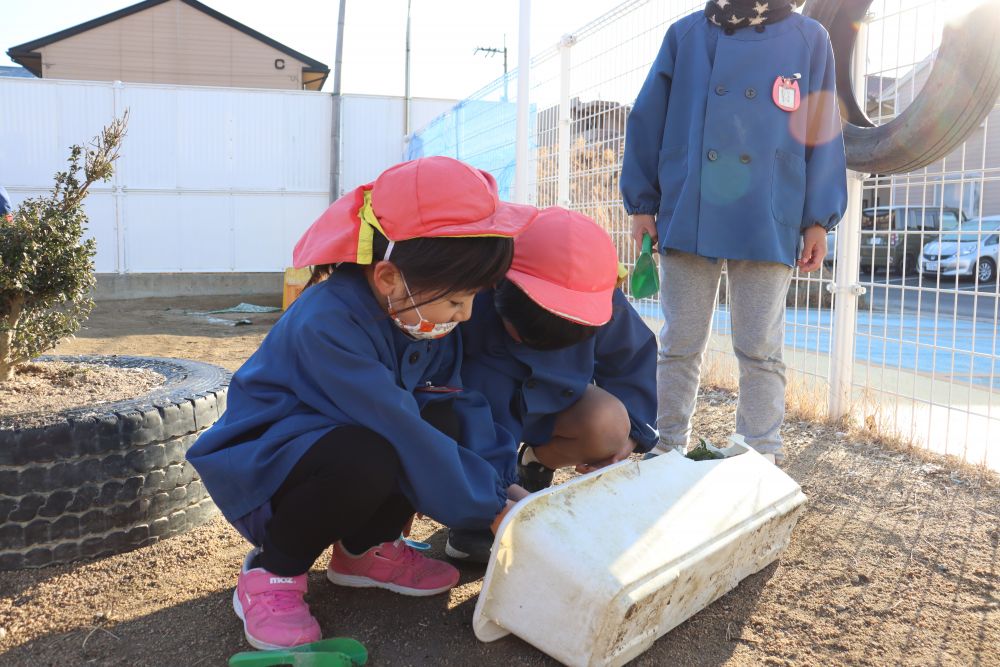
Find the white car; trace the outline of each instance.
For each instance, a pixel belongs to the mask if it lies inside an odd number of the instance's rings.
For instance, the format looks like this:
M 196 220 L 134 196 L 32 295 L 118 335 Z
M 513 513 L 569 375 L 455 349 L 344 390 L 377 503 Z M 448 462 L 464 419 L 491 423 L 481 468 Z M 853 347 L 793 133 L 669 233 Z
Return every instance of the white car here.
M 922 274 L 929 275 L 976 277 L 980 283 L 988 283 L 996 281 L 997 267 L 1000 260 L 1000 216 L 991 216 L 964 222 L 957 231 L 943 234 L 939 238 L 925 245 L 921 254 L 919 267 Z

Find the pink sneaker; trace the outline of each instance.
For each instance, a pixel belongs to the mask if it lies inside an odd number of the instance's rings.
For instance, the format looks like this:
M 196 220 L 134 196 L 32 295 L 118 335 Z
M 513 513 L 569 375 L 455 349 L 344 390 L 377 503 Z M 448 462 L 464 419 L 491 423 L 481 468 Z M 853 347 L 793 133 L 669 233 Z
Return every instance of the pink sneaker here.
M 428 596 L 444 592 L 452 588 L 459 580 L 459 571 L 454 567 L 441 561 L 425 557 L 401 540 L 386 542 L 371 548 L 359 556 L 350 555 L 339 542 L 334 545 L 331 559 L 327 571 L 327 578 L 335 584 L 352 587 L 376 587 L 411 596 Z
M 249 643 L 257 649 L 266 650 L 286 648 L 319 640 L 321 636 L 319 624 L 311 614 L 302 596 L 307 592 L 307 574 L 290 577 L 279 576 L 260 568 L 248 569 L 249 564 L 258 551 L 254 549 L 245 559 L 233 598 L 233 607 L 238 617 L 243 621 L 245 634 Z

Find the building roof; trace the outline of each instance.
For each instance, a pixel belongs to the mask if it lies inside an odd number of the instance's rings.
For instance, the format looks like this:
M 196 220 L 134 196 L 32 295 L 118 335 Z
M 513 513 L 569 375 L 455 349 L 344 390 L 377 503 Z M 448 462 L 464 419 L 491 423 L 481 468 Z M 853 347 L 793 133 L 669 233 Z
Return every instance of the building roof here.
M 128 16 L 170 1 L 171 0 L 146 0 L 136 4 L 35 40 L 9 48 L 6 54 L 13 60 L 22 65 L 37 77 L 42 77 L 40 54 L 33 52 L 38 49 Z M 303 72 L 322 73 L 322 79 L 316 89 L 320 89 L 325 81 L 330 71 L 328 66 L 293 49 L 219 12 L 196 0 L 177 0 L 215 19 L 304 63 Z

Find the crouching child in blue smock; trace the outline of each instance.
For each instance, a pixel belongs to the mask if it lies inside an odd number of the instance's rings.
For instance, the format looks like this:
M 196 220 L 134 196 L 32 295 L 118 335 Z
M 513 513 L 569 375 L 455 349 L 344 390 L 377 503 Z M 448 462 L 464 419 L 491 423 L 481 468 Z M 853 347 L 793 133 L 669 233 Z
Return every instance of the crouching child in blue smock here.
M 619 269 L 615 247 L 607 233 L 586 216 L 555 207 L 541 211 L 536 221 L 515 240 L 514 261 L 506 276 L 495 289 L 477 295 L 471 319 L 460 326 L 466 348 L 462 374 L 465 385 L 484 393 L 491 406 L 495 420 L 520 443 L 518 472 L 521 485 L 532 492 L 550 486 L 556 468 L 574 466 L 583 473 L 620 461 L 634 452 L 646 452 L 658 441 L 652 426 L 656 415 L 655 336 L 616 287 Z M 489 559 L 492 534 L 451 526 L 446 551 L 453 558 L 483 563 Z
M 240 572 L 233 604 L 252 646 L 266 650 L 319 640 L 320 628 L 303 599 L 309 568 L 327 547 L 334 545 L 326 577 L 337 585 L 381 588 L 421 597 L 449 590 L 459 579 L 455 567 L 421 555 L 398 537 L 416 511 L 457 527 L 488 528 L 517 495 L 514 443 L 510 434 L 494 424 L 484 396 L 461 388 L 462 339 L 449 331 L 469 317 L 475 292 L 500 280 L 509 266 L 513 249 L 511 239 L 536 217 L 536 209 L 500 203 L 493 177 L 450 158 L 432 157 L 401 164 L 333 203 L 299 241 L 294 254 L 295 266 L 314 266 L 314 280 L 232 378 L 226 413 L 193 446 L 187 455 L 223 514 L 254 544 Z
M 756 450 L 778 463 L 783 458 L 780 434 L 784 413 L 785 367 L 782 359 L 786 298 L 795 266 L 805 273 L 819 268 L 826 253 L 826 233 L 839 222 L 846 208 L 846 168 L 832 47 L 822 25 L 792 10 L 800 1 L 713 0 L 703 9 L 671 25 L 629 116 L 620 186 L 637 245 L 646 233 L 659 243 L 663 320 L 658 366 L 658 451 L 687 448 L 699 382 L 700 365 L 708 342 L 722 268 L 727 268 L 733 346 L 739 365 L 739 398 L 735 429 Z

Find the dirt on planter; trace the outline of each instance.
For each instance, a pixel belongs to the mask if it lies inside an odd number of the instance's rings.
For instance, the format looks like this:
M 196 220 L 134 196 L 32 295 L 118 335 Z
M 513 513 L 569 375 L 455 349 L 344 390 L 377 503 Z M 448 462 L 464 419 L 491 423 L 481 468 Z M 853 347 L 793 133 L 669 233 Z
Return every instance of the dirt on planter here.
M 778 665 L 1000 665 L 1000 490 L 995 475 L 939 462 L 933 468 L 920 458 L 851 438 L 834 427 L 789 418 L 782 429 L 787 457 L 784 470 L 801 484 L 809 499 L 785 556 L 662 638 L 632 666 L 680 665 L 696 667 Z M 221 517 L 193 531 L 143 549 L 89 562 L 0 575 L 0 665 L 223 665 L 232 653 L 249 649 L 232 608 L 232 591 L 247 544 Z M 325 559 L 320 557 L 309 574 L 309 600 L 326 636 L 351 636 L 367 644 L 371 665 L 556 665 L 551 659 L 513 636 L 487 645 L 476 640 L 470 624 L 484 569 L 463 564 L 460 584 L 446 595 L 409 599 L 386 591 L 338 588 L 325 580 Z M 139 354 L 188 357 L 236 369 L 257 347 L 278 314 L 250 316 L 253 326 L 223 327 L 199 322 L 184 314 L 183 309 L 211 310 L 244 301 L 267 303 L 246 295 L 235 298 L 101 302 L 80 336 L 56 351 L 62 354 Z M 714 443 L 724 443 L 732 433 L 736 396 L 706 387 L 700 394 L 694 432 Z M 430 542 L 432 556 L 443 557 L 446 529 L 425 518 L 415 523 L 414 538 Z
M 12 380 L 0 384 L 0 423 L 13 425 L 22 428 L 39 426 L 45 423 L 48 415 L 83 406 L 104 404 L 129 399 L 148 393 L 163 383 L 163 375 L 147 369 L 117 368 L 100 364 L 52 362 L 37 362 L 21 366 Z

